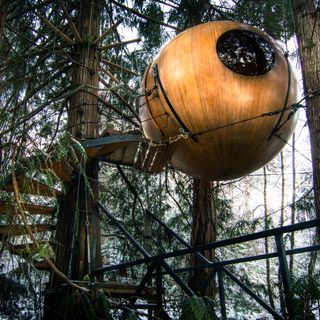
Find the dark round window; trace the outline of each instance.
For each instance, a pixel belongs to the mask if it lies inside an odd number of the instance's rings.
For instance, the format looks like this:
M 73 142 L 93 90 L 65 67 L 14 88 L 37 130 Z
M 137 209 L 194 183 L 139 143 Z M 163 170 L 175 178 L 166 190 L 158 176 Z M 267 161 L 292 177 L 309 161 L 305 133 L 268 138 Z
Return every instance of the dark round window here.
M 256 76 L 264 74 L 271 70 L 274 64 L 275 56 L 272 45 L 265 39 L 259 35 L 253 32 L 242 30 L 232 30 L 226 32 L 219 37 L 217 44 L 217 52 L 220 59 L 228 68 L 237 73 L 248 76 Z

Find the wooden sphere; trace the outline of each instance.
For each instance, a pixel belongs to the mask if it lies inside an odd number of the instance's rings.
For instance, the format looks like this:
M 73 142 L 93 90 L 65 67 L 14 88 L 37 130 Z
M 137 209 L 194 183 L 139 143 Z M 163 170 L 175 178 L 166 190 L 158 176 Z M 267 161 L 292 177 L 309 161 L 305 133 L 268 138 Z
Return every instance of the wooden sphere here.
M 140 115 L 146 137 L 154 141 L 161 142 L 178 139 L 177 146 L 169 162 L 177 169 L 194 177 L 210 180 L 224 180 L 236 178 L 250 173 L 268 163 L 281 149 L 293 131 L 297 118 L 296 114 L 288 120 L 289 111 L 278 112 L 296 101 L 296 82 L 287 60 L 277 43 L 269 36 L 251 26 L 235 22 L 226 21 L 205 23 L 189 29 L 172 39 L 159 53 L 145 73 L 142 86 L 146 93 L 142 100 Z M 183 132 L 189 135 L 185 138 L 180 138 Z M 280 130 L 273 130 L 280 125 Z M 276 112 L 275 116 L 269 113 Z

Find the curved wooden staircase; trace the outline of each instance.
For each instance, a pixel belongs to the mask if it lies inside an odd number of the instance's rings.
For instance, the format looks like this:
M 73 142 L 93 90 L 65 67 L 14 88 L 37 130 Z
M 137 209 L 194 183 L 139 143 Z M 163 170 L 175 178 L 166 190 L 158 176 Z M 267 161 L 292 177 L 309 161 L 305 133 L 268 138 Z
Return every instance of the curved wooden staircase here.
M 36 178 L 32 172 L 25 172 L 18 168 L 15 173 L 16 187 L 15 191 L 12 176 L 7 177 L 0 185 L 0 195 L 4 200 L 0 200 L 0 215 L 6 215 L 10 223 L 0 225 L 0 239 L 10 253 L 30 260 L 39 250 L 38 246 L 30 240 L 30 231 L 40 244 L 49 243 L 53 238 L 53 233 L 55 229 L 55 217 L 56 209 L 54 204 L 64 192 L 58 186 L 71 180 L 75 169 L 66 158 L 66 161 L 51 159 L 46 159 L 39 164 L 39 169 L 51 170 L 58 179 L 53 187 L 45 183 L 41 177 Z M 176 144 L 160 145 L 152 145 L 137 134 L 123 134 L 119 133 L 99 138 L 80 142 L 87 153 L 87 161 L 94 159 L 110 163 L 129 166 L 148 173 L 156 173 L 161 171 L 174 150 Z M 136 291 L 138 287 L 120 283 L 109 282 L 96 284 L 111 297 L 131 297 Z M 52 271 L 45 260 L 33 262 L 37 270 Z M 146 288 L 141 293 L 141 297 L 155 297 L 156 293 L 154 288 Z M 13 194 L 18 192 L 24 200 L 19 206 L 15 203 Z M 23 223 L 22 214 L 28 219 L 28 226 Z M 38 223 L 32 223 L 35 219 Z

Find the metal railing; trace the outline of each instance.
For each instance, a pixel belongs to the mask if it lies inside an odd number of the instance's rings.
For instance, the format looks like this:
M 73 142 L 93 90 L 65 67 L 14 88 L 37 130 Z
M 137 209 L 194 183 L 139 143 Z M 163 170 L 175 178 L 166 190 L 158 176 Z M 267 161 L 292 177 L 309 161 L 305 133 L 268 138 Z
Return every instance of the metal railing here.
M 140 253 L 142 254 L 143 258 L 114 265 L 103 266 L 92 271 L 93 275 L 144 264 L 150 264 L 134 295 L 137 298 L 152 277 L 156 278 L 157 298 L 155 310 L 155 314 L 162 319 L 170 319 L 163 307 L 163 275 L 170 275 L 186 295 L 191 296 L 195 294 L 181 278 L 178 273 L 191 271 L 197 269 L 211 269 L 204 284 L 204 288 L 217 273 L 221 315 L 222 320 L 227 319 L 227 317 L 224 282 L 224 277 L 227 276 L 250 296 L 276 319 L 294 319 L 294 303 L 289 271 L 286 256 L 301 253 L 316 251 L 320 250 L 320 245 L 315 245 L 297 248 L 290 250 L 285 250 L 283 239 L 283 234 L 316 227 L 320 227 L 320 219 L 308 221 L 233 238 L 193 247 L 167 226 L 147 209 L 145 213 L 160 225 L 166 232 L 171 234 L 178 241 L 185 246 L 185 249 L 181 249 L 152 256 L 128 231 L 112 214 L 111 212 L 100 203 L 98 203 L 98 207 L 125 236 Z M 260 297 L 227 268 L 227 266 L 251 261 L 264 260 L 271 258 L 278 258 L 284 296 L 285 306 L 281 309 L 281 314 Z M 221 261 L 209 261 L 201 252 L 260 239 L 270 238 L 271 237 L 275 238 L 276 248 L 275 252 Z M 190 266 L 184 268 L 174 269 L 169 266 L 166 260 L 170 258 L 185 256 L 185 255 L 194 254 L 202 261 L 202 265 Z M 136 299 L 130 299 L 133 304 Z

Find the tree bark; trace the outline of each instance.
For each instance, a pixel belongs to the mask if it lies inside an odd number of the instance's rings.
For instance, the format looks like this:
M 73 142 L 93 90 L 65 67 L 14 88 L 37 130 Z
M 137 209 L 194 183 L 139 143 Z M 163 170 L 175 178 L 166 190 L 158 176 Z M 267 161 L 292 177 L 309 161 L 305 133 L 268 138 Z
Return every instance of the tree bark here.
M 296 175 L 295 154 L 295 134 L 293 134 L 292 139 L 292 195 L 291 216 L 291 224 L 294 224 L 296 221 Z M 290 255 L 289 266 L 290 274 L 293 275 L 294 259 L 294 255 Z M 293 250 L 295 246 L 295 233 L 293 232 L 291 233 L 290 242 L 290 249 Z
M 78 29 L 83 42 L 75 44 L 75 52 L 72 77 L 72 87 L 76 88 L 82 85 L 86 85 L 87 87 L 75 93 L 70 100 L 70 107 L 68 111 L 68 128 L 74 138 L 79 139 L 93 138 L 97 137 L 98 117 L 98 85 L 99 87 L 98 71 L 100 60 L 99 51 L 97 45 L 90 44 L 99 36 L 99 1 L 81 0 L 80 4 L 79 23 Z
M 213 186 L 213 182 L 199 179 L 194 179 L 193 192 L 194 190 L 193 201 L 193 214 L 192 233 L 191 242 L 192 246 L 209 243 L 216 241 L 216 213 L 214 201 Z M 191 273 L 189 279 L 189 285 L 193 291 L 203 296 L 212 296 L 214 293 L 214 280 L 207 284 L 206 281 L 210 269 L 205 269 L 203 270 L 196 270 Z M 214 250 L 208 250 L 203 253 L 208 260 L 214 260 Z M 198 258 L 194 255 L 192 258 L 191 265 L 194 266 L 203 264 L 203 261 Z M 204 283 L 207 286 L 204 288 Z
M 284 224 L 285 218 L 285 189 L 286 185 L 285 182 L 284 161 L 284 155 L 282 150 L 280 154 L 281 168 L 281 203 L 280 222 L 280 226 L 281 228 Z M 279 298 L 280 302 L 281 310 L 285 310 L 285 306 L 284 291 L 282 285 L 281 273 L 280 266 L 278 268 L 278 282 Z
M 270 304 L 270 305 L 274 310 L 275 306 L 274 302 L 273 293 L 271 279 L 271 271 L 270 260 L 266 258 L 266 272 L 267 288 L 267 292 Z M 269 229 L 268 205 L 267 202 L 267 182 L 266 167 L 263 167 L 264 179 L 264 210 L 265 226 L 265 230 Z M 265 238 L 265 254 L 269 254 L 269 243 L 268 238 Z
M 90 273 L 92 267 L 101 265 L 100 223 L 97 214 L 96 201 L 99 195 L 98 186 L 98 164 L 94 161 L 87 163 L 82 159 L 82 169 L 86 174 L 74 173 L 75 178 L 65 186 L 67 191 L 61 202 L 58 217 L 56 237 L 56 259 L 55 263 L 57 268 L 74 280 L 81 280 Z M 97 137 L 98 117 L 98 71 L 100 59 L 98 47 L 91 44 L 99 35 L 100 1 L 81 0 L 78 18 L 78 30 L 82 39 L 82 43 L 76 43 L 74 47 L 74 59 L 72 74 L 72 87 L 76 88 L 85 84 L 84 89 L 75 93 L 70 99 L 68 114 L 68 128 L 74 138 L 78 140 Z M 61 303 L 67 292 L 62 289 L 62 280 L 54 275 L 51 280 L 50 287 L 46 296 L 44 319 L 48 320 L 59 319 L 64 319 L 64 315 L 59 313 Z
M 301 63 L 304 89 L 306 95 L 311 93 L 312 91 L 320 89 L 320 27 L 319 23 L 320 19 L 320 15 L 315 6 L 315 1 L 311 0 L 292 0 L 292 6 L 295 25 L 295 30 L 298 42 L 300 59 Z M 316 213 L 316 217 L 320 219 L 320 120 L 320 97 L 319 93 L 310 95 L 306 101 L 306 112 L 310 135 L 313 170 L 314 197 Z M 320 229 L 318 226 L 317 233 L 318 241 L 320 237 Z

